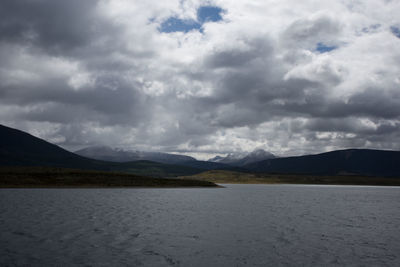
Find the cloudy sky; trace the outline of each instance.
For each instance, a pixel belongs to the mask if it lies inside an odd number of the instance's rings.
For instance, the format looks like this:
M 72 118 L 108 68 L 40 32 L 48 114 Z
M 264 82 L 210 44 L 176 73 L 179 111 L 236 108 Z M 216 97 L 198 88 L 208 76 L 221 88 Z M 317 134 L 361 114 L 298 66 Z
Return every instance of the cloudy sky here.
M 105 145 L 134 149 L 186 153 L 203 158 L 219 153 L 246 151 L 262 148 L 278 155 L 297 155 L 352 147 L 400 150 L 400 0 L 258 0 L 242 1 L 226 0 L 204 1 L 179 0 L 175 1 L 103 0 L 0 0 L 0 123 L 26 131 L 71 150 L 93 145 Z

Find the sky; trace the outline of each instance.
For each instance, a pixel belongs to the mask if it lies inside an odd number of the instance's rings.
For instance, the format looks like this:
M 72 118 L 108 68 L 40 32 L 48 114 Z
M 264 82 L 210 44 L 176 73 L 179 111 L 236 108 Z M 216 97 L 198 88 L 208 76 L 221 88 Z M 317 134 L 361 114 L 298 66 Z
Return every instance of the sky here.
M 347 148 L 366 148 L 400 150 L 400 16 L 400 0 L 260 0 L 240 1 L 228 0 L 202 1 L 68 0 L 1 0 L 0 8 L 0 124 L 20 129 L 70 150 L 96 145 L 105 145 L 130 149 L 188 154 L 203 159 L 219 154 L 250 151 L 261 148 L 281 156 L 309 154 Z

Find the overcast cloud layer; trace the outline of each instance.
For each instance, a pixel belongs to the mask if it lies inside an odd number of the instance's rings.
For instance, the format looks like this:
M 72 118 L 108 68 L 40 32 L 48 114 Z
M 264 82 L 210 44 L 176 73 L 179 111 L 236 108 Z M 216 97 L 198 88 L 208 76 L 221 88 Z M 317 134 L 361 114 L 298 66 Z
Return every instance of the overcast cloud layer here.
M 99 144 L 135 149 L 185 153 L 205 157 L 215 154 L 263 148 L 279 155 L 296 155 L 352 147 L 400 150 L 400 0 L 336 0 L 204 1 L 58 0 L 1 0 L 0 7 L 0 123 L 24 130 L 69 149 L 73 149 Z M 196 22 L 197 28 L 186 32 L 161 32 L 163 23 L 172 18 L 182 21 Z M 219 21 L 198 21 L 197 10 L 203 6 L 216 6 L 223 10 Z

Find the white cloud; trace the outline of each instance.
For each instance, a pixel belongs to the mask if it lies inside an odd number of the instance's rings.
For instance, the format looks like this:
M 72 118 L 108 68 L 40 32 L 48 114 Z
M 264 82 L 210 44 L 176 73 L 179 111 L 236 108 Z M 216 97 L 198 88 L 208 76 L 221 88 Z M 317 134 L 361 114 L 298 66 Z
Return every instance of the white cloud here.
M 0 115 L 0 122 L 35 132 L 45 124 L 50 130 L 39 134 L 70 148 L 97 143 L 138 148 L 209 155 L 216 152 L 245 151 L 261 146 L 278 154 L 298 154 L 352 146 L 400 149 L 394 129 L 398 129 L 400 98 L 398 90 L 400 67 L 399 39 L 391 32 L 390 27 L 399 24 L 400 3 L 396 1 L 369 0 L 365 1 L 304 1 L 284 0 L 247 2 L 227 0 L 205 1 L 149 1 L 103 0 L 89 7 L 76 0 L 58 5 L 43 0 L 40 4 L 31 3 L 31 16 L 24 13 L 16 3 L 7 0 L 9 16 L 4 15 L 0 20 L 1 25 L 9 25 L 0 31 L 0 109 L 9 111 Z M 159 33 L 160 23 L 172 16 L 195 19 L 197 8 L 203 5 L 216 5 L 224 10 L 222 21 L 205 23 L 202 31 Z M 63 23 L 64 36 L 53 35 L 57 15 L 49 16 L 44 24 L 39 9 L 51 5 L 54 14 L 79 10 L 77 17 Z M 345 127 L 349 117 L 356 124 L 366 120 L 373 121 L 375 128 Z M 8 20 L 10 15 L 21 25 L 33 25 L 28 31 L 15 31 Z M 338 127 L 321 130 L 322 125 L 315 121 L 326 117 Z M 318 43 L 337 48 L 327 53 L 321 53 L 316 50 Z M 89 20 L 81 20 L 87 12 Z

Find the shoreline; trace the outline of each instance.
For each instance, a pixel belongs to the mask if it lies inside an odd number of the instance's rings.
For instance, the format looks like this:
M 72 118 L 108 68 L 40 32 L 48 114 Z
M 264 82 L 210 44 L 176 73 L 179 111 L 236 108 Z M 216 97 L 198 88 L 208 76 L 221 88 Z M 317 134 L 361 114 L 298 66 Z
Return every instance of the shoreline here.
M 274 185 L 301 186 L 340 186 L 359 187 L 391 187 L 400 188 L 400 185 L 396 185 L 384 184 L 380 185 L 374 184 L 317 184 L 297 183 L 244 183 L 226 182 L 223 182 L 218 184 L 227 185 Z
M 376 184 L 322 184 L 300 183 L 269 183 L 265 182 L 251 183 L 229 182 L 223 182 L 219 183 L 215 182 L 216 186 L 101 186 L 97 185 L 71 186 L 54 186 L 50 185 L 46 186 L 28 186 L 24 185 L 18 186 L 0 186 L 0 191 L 6 189 L 192 189 L 196 188 L 203 189 L 208 189 L 227 188 L 223 185 L 272 185 L 301 186 L 322 186 L 320 187 L 327 186 L 360 187 L 387 187 L 400 188 L 400 185 L 380 184 L 382 185 Z
M 125 189 L 123 188 L 130 189 L 189 189 L 193 188 L 208 189 L 220 188 L 224 188 L 226 187 L 219 185 L 215 185 L 217 186 L 0 186 L 0 191 L 4 189 Z
M 190 179 L 195 180 L 207 181 L 220 184 L 268 184 L 272 185 L 277 184 L 320 185 L 356 186 L 400 186 L 400 177 L 382 177 L 370 176 L 348 175 L 326 175 L 304 174 L 289 174 L 267 173 L 247 173 L 222 170 L 212 170 L 210 171 L 206 171 L 202 173 L 190 176 L 182 176 L 181 179 L 190 180 Z

